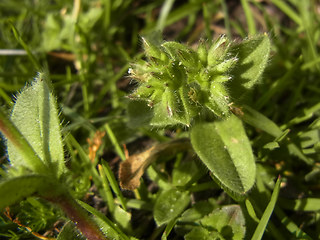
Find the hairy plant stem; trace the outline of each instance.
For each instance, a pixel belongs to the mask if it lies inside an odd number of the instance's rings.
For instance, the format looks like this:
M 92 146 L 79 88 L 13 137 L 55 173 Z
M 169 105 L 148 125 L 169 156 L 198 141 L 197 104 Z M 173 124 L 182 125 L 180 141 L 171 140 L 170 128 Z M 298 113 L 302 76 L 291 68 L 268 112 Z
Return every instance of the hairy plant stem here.
M 75 200 L 70 194 L 64 194 L 59 196 L 47 198 L 48 201 L 52 202 L 60 207 L 66 214 L 76 225 L 77 227 L 85 237 L 89 240 L 108 240 L 108 238 L 104 236 L 102 232 L 99 228 L 98 226 L 88 214 Z

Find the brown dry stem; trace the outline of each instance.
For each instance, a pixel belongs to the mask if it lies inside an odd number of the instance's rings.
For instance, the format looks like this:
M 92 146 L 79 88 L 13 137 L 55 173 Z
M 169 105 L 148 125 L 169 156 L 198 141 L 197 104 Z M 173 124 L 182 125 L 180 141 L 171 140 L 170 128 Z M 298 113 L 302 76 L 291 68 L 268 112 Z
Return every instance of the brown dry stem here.
M 161 156 L 171 156 L 176 154 L 179 152 L 185 151 L 191 149 L 191 144 L 189 139 L 185 138 L 174 140 L 166 143 L 162 143 L 151 147 L 143 152 L 133 155 L 128 158 L 120 164 L 119 174 L 120 184 L 121 188 L 129 190 L 133 190 L 139 187 L 140 183 L 140 179 L 150 164 L 156 160 Z

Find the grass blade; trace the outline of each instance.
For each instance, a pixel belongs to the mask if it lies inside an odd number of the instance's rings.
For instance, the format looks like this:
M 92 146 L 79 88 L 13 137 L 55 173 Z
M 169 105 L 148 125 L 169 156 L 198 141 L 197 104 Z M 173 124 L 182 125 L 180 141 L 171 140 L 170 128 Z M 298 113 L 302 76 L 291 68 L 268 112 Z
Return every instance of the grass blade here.
M 279 194 L 281 181 L 281 180 L 280 176 L 277 181 L 270 201 L 255 231 L 253 237 L 252 235 L 252 240 L 258 240 L 262 239 L 262 237 L 268 224 L 270 218 L 274 208 Z
M 111 213 L 113 213 L 115 208 L 114 200 L 113 195 L 109 186 L 109 183 L 106 177 L 103 167 L 99 164 L 98 167 L 99 173 L 101 178 L 102 184 L 104 191 L 106 200 L 105 198 L 105 200 L 108 207 Z
M 19 43 L 25 50 L 26 51 L 29 58 L 33 64 L 35 68 L 36 69 L 41 70 L 39 69 L 43 69 L 42 68 L 39 62 L 35 57 L 31 51 L 28 46 L 25 42 L 20 35 L 18 31 L 12 23 L 10 23 L 11 27 L 12 30 L 16 39 Z
M 112 130 L 108 124 L 107 125 L 106 123 L 105 128 L 110 139 L 114 147 L 116 152 L 123 162 L 126 158 L 116 138 Z
M 257 33 L 256 28 L 255 22 L 254 19 L 252 12 L 251 8 L 250 10 L 250 4 L 249 6 L 248 0 L 241 0 L 241 2 L 246 18 L 248 26 L 248 29 L 249 35 L 253 36 L 254 35 Z
M 276 5 L 279 9 L 300 26 L 302 25 L 302 23 L 301 19 L 297 13 L 287 5 L 285 1 L 279 0 L 271 0 L 272 3 Z
M 160 15 L 157 23 L 157 27 L 156 28 L 161 31 L 164 29 L 166 20 L 174 3 L 175 0 L 166 0 L 163 5 L 161 9 Z
M 115 177 L 108 164 L 108 163 L 103 160 L 102 161 L 102 167 L 105 174 L 110 184 L 112 189 L 119 199 L 121 205 L 125 211 L 127 211 L 126 204 L 126 202 L 119 187 Z

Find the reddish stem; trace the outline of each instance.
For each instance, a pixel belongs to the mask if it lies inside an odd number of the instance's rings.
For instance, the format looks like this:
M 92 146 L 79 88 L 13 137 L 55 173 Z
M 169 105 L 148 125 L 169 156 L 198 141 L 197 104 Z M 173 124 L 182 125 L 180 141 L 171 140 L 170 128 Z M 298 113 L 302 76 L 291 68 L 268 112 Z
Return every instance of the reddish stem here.
M 48 200 L 54 203 L 60 207 L 66 214 L 76 225 L 77 227 L 88 240 L 107 240 L 108 238 L 104 236 L 98 226 L 82 207 L 70 196 L 62 196 L 58 197 L 54 197 L 49 199 Z

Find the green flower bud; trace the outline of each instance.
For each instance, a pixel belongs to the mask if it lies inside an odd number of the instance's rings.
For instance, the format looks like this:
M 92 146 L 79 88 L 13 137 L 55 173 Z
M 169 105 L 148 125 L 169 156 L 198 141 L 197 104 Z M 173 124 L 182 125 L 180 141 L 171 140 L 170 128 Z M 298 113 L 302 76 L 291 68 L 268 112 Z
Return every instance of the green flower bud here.
M 225 87 L 222 83 L 217 82 L 213 82 L 210 87 L 210 93 L 209 100 L 211 104 L 209 104 L 210 108 L 210 110 L 220 117 L 224 117 L 230 114 L 229 105 L 229 97 L 227 91 Z
M 167 121 L 174 124 L 179 123 L 189 126 L 194 118 L 198 118 L 200 115 L 209 116 L 213 115 L 220 118 L 227 116 L 230 110 L 228 106 L 229 102 L 228 92 L 224 84 L 232 78 L 228 74 L 238 60 L 236 57 L 231 55 L 228 51 L 230 44 L 227 38 L 222 35 L 208 50 L 205 43 L 201 42 L 196 51 L 185 45 L 175 42 L 166 42 L 157 44 L 145 38 L 142 39 L 147 58 L 146 60 L 141 60 L 134 64 L 129 71 L 130 76 L 134 79 L 138 81 L 138 89 L 128 96 L 134 100 L 144 100 L 148 106 L 154 110 L 154 122 L 158 123 L 162 121 Z
M 236 57 L 235 57 L 225 60 L 218 64 L 213 67 L 211 71 L 214 72 L 225 73 L 231 69 L 235 64 L 238 60 Z
M 198 56 L 199 59 L 203 66 L 207 66 L 207 61 L 208 51 L 206 46 L 204 40 L 200 40 L 200 42 L 197 50 Z
M 166 55 L 166 54 L 161 51 L 160 47 L 155 44 L 154 41 L 151 41 L 146 38 L 142 37 L 142 40 L 144 48 L 147 57 L 150 61 L 154 61 L 156 62 L 158 60 L 163 61 L 167 61 L 168 59 Z
M 177 61 L 180 66 L 183 65 L 186 69 L 187 71 L 191 71 L 199 68 L 200 61 L 198 57 L 198 55 L 195 51 L 188 47 L 179 43 L 173 42 L 166 42 L 162 44 L 162 46 L 169 55 L 171 59 Z
M 230 43 L 226 36 L 223 35 L 219 38 L 218 38 L 210 48 L 208 51 L 208 58 L 207 56 L 208 62 L 208 66 L 213 66 L 220 63 L 222 61 L 226 58 L 227 53 L 230 46 Z

